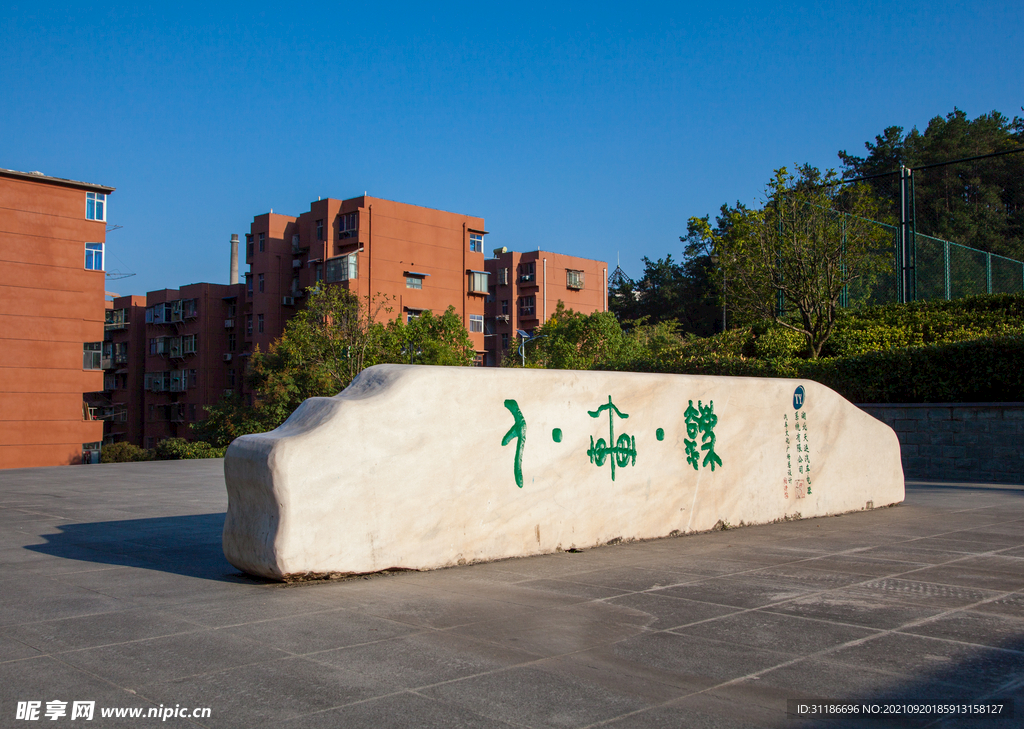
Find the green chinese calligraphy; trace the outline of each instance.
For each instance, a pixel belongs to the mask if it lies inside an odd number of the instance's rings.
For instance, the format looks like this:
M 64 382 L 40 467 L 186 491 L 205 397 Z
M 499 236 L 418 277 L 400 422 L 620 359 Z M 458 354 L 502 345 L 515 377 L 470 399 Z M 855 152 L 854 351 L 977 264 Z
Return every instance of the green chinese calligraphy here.
M 723 462 L 714 450 L 716 439 L 714 428 L 717 424 L 718 418 L 713 409 L 715 404 L 711 400 L 706 408 L 700 400 L 695 409 L 691 399 L 684 414 L 688 439 L 684 439 L 687 462 L 692 466 L 694 470 L 698 470 L 698 463 L 704 467 L 710 466 L 713 472 L 716 465 L 721 466 Z M 699 454 L 696 441 L 699 432 L 701 436 L 702 443 L 700 450 L 707 451 L 702 463 Z
M 609 438 L 607 442 L 601 437 L 595 442 L 592 435 L 590 439 L 590 447 L 587 452 L 591 463 L 602 467 L 607 457 L 610 462 L 611 479 L 615 480 L 616 465 L 621 468 L 631 464 L 635 465 L 636 455 L 635 438 L 624 433 L 619 435 L 617 440 L 614 431 L 614 419 L 616 415 L 622 419 L 628 419 L 629 415 L 621 412 L 613 403 L 610 395 L 607 404 L 601 406 L 595 411 L 587 411 L 592 418 L 598 418 L 602 412 L 607 411 L 609 419 Z
M 516 451 L 514 462 L 514 479 L 519 488 L 523 488 L 522 459 L 526 435 L 526 422 L 516 401 L 512 399 L 505 399 L 504 405 L 514 417 L 514 424 L 504 436 L 501 442 L 502 447 L 508 445 L 513 438 L 517 439 Z

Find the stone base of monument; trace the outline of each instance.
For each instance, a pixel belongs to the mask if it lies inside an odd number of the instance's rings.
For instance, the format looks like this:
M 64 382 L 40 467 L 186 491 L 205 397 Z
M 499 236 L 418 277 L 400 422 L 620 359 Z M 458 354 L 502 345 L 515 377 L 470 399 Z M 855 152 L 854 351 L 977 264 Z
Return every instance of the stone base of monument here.
M 244 436 L 231 443 L 224 462 L 229 501 L 222 542 L 227 560 L 244 572 L 279 580 L 402 569 L 421 570 L 710 530 L 725 525 L 748 525 L 836 514 L 896 504 L 905 498 L 899 444 L 893 431 L 821 384 L 794 380 L 569 371 L 381 365 L 367 369 L 339 396 L 306 400 L 281 427 L 267 433 Z

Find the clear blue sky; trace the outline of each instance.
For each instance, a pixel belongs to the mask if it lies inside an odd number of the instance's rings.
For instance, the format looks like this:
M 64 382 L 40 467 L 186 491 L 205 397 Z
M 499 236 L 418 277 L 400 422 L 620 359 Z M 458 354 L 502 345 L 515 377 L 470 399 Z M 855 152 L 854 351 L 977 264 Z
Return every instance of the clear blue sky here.
M 344 198 L 368 191 L 370 195 L 485 217 L 490 234 L 486 248 L 547 249 L 610 261 L 638 277 L 643 257 L 679 256 L 688 216 L 714 214 L 723 202 L 755 203 L 775 167 L 803 162 L 834 167 L 840 148 L 856 154 L 887 126 L 920 127 L 958 106 L 971 117 L 996 109 L 1012 118 L 1024 103 L 1024 2 L 901 2 L 814 3 L 518 4 L 364 3 L 186 4 L 50 3 L 15 0 L 0 13 L 0 166 L 116 186 L 109 203 L 109 224 L 124 227 L 108 235 L 108 269 L 135 271 L 136 277 L 108 282 L 108 289 L 127 295 L 200 281 L 227 282 L 229 235 L 246 232 L 253 217 L 269 210 L 298 215 L 318 196 Z

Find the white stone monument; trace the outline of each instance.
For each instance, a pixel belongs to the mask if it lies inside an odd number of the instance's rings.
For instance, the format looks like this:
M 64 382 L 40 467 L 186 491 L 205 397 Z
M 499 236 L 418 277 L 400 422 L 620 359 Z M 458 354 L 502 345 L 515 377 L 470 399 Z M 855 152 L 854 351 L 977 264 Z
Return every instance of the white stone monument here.
M 223 539 L 225 557 L 241 571 L 274 579 L 367 573 L 393 568 L 422 569 L 597 546 L 618 540 L 645 539 L 795 518 L 831 515 L 895 504 L 905 497 L 899 444 L 892 430 L 819 383 L 797 380 L 578 371 L 383 365 L 366 369 L 339 396 L 306 400 L 281 427 L 267 433 L 244 436 L 231 443 L 224 462 L 229 500 Z

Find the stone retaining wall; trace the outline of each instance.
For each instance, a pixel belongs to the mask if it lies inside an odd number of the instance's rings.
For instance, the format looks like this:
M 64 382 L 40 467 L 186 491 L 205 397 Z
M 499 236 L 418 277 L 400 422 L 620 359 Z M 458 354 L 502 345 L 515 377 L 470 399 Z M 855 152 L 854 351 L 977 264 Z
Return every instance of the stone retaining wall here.
M 1012 403 L 876 404 L 860 404 L 860 408 L 894 429 L 901 444 L 903 468 L 906 478 L 975 482 L 1024 483 L 1024 403 Z

